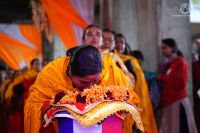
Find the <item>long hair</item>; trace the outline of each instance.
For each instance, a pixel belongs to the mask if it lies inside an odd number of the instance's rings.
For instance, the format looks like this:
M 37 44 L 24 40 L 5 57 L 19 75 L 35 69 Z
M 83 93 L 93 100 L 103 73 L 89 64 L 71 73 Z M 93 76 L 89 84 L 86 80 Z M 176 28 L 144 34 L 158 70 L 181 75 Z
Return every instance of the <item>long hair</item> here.
M 177 53 L 178 49 L 177 45 L 175 40 L 171 38 L 165 38 L 167 39 L 163 39 L 162 42 L 163 44 L 169 47 L 173 50 L 173 53 Z

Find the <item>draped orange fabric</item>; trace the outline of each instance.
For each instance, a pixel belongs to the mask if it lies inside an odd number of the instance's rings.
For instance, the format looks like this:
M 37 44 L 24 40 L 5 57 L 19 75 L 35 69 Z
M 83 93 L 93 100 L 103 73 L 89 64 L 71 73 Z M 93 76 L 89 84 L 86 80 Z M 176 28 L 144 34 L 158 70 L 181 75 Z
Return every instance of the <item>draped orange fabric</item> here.
M 4 60 L 5 63 L 13 69 L 16 70 L 20 69 L 19 63 L 23 61 L 23 56 L 21 52 L 16 52 L 14 51 L 19 51 L 19 48 L 15 46 L 12 47 L 12 49 L 11 51 L 9 45 L 5 45 L 1 44 L 0 51 L 0 59 Z
M 12 69 L 16 70 L 20 69 L 20 63 L 22 63 L 22 61 L 26 61 L 28 64 L 33 58 L 37 57 L 37 51 L 34 51 L 36 50 L 25 45 L 21 42 L 5 34 L 1 33 L 0 34 L 0 45 L 1 43 L 0 52 L 0 58 L 5 61 L 5 63 L 9 65 Z
M 149 93 L 147 84 L 145 79 L 144 74 L 141 68 L 137 59 L 131 56 L 127 55 L 118 54 L 124 62 L 128 60 L 130 60 L 136 74 L 137 78 L 136 84 L 135 87 L 135 91 L 137 95 L 138 95 L 140 99 L 140 104 L 139 102 L 138 107 L 143 109 L 143 112 L 141 112 L 141 116 L 143 124 L 144 124 L 145 132 L 146 133 L 155 133 L 159 132 L 157 130 L 156 122 L 154 116 L 154 114 L 151 102 Z
M 74 24 L 78 25 L 84 28 L 88 25 L 85 21 L 77 12 L 72 5 L 69 0 L 40 0 L 43 7 L 48 18 L 49 19 L 52 26 L 64 43 L 66 48 L 71 48 L 75 46 L 77 46 L 78 43 L 75 35 L 73 31 L 73 24 Z
M 31 60 L 34 58 L 39 57 L 37 56 L 42 55 L 42 47 L 41 34 L 38 30 L 34 25 L 26 24 L 21 24 L 23 25 L 18 25 L 20 33 L 21 33 L 24 38 L 28 40 L 31 44 L 35 46 L 35 48 L 32 48 L 20 41 L 2 32 L 0 32 L 0 45 L 1 43 L 0 52 L 0 58 L 10 67 L 15 70 L 21 69 L 20 64 L 24 62 L 25 64 L 29 65 Z
M 68 66 L 69 58 L 70 57 L 62 57 L 64 58 L 59 58 L 48 64 L 39 74 L 37 78 L 35 83 L 31 87 L 29 92 L 29 96 L 26 102 L 24 111 L 25 115 L 24 117 L 25 129 L 25 133 L 38 133 L 41 126 L 42 117 L 41 116 L 41 108 L 43 104 L 47 101 L 50 101 L 55 94 L 60 91 L 62 91 L 66 92 L 67 89 L 74 91 L 78 91 L 78 89 L 73 87 L 72 81 L 68 75 L 66 75 L 66 71 Z M 129 85 L 123 73 L 115 64 L 109 56 L 105 56 L 107 57 L 103 57 L 103 69 L 101 74 L 100 81 L 97 83 L 100 85 L 115 85 L 124 86 L 128 88 L 129 88 Z M 134 92 L 130 90 L 129 89 L 131 100 L 134 103 L 138 103 L 138 98 Z
M 37 50 L 40 55 L 42 52 L 42 41 L 41 34 L 35 25 L 25 24 L 20 24 L 19 26 L 21 34 L 30 42 L 37 47 Z

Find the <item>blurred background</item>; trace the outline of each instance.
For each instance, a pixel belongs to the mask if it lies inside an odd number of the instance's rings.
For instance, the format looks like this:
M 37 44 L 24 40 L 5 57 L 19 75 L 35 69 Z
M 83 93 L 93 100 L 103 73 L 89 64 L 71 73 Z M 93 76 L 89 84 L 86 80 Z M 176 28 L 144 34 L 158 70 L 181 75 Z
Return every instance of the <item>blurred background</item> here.
M 159 46 L 162 38 L 173 37 L 176 41 L 187 60 L 191 63 L 193 53 L 195 52 L 195 48 L 193 44 L 196 39 L 200 37 L 200 0 L 147 0 L 86 0 L 82 1 L 78 0 L 73 0 L 61 1 L 55 4 L 55 1 L 51 0 L 47 1 L 31 0 L 0 0 L 0 65 L 7 69 L 11 68 L 15 70 L 28 66 L 33 58 L 38 57 L 51 60 L 54 58 L 65 55 L 66 48 L 67 49 L 81 44 L 82 29 L 87 25 L 93 23 L 100 25 L 102 29 L 108 28 L 125 35 L 129 44 L 133 50 L 138 49 L 143 52 L 145 59 L 143 66 L 144 69 L 150 71 L 157 71 L 160 58 Z M 190 87 L 193 80 L 190 77 Z M 191 88 L 189 91 L 189 95 L 191 95 Z
M 0 0 L 0 71 L 20 70 L 27 67 L 30 67 L 30 63 L 33 58 L 39 58 L 41 61 L 45 59 L 49 61 L 61 56 L 65 56 L 67 48 L 68 49 L 82 44 L 82 36 L 83 30 L 87 25 L 95 23 L 103 29 L 110 29 L 124 34 L 132 50 L 140 50 L 143 54 L 145 59 L 142 66 L 144 70 L 152 72 L 157 72 L 159 68 L 159 64 L 163 59 L 160 52 L 161 39 L 166 38 L 174 38 L 187 61 L 189 62 L 190 68 L 190 77 L 188 83 L 188 95 L 192 103 L 193 96 L 192 67 L 192 61 L 196 55 L 196 50 L 195 43 L 196 39 L 200 38 L 200 0 L 58 0 Z

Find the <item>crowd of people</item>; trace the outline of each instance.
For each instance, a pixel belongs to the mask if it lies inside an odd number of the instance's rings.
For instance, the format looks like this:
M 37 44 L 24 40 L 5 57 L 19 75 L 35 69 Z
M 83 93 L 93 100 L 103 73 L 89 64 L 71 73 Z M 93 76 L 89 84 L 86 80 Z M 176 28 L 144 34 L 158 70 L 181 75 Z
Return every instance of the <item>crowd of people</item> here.
M 118 85 L 127 87 L 130 97 L 130 102 L 135 104 L 137 107 L 142 109 L 141 116 L 146 133 L 196 133 L 200 130 L 200 101 L 199 97 L 200 81 L 200 40 L 196 42 L 198 58 L 195 58 L 193 62 L 194 100 L 194 114 L 187 96 L 187 83 L 189 76 L 189 68 L 187 63 L 173 38 L 166 38 L 161 41 L 160 49 L 162 54 L 165 58 L 159 72 L 148 72 L 142 69 L 142 63 L 145 61 L 142 52 L 138 50 L 132 50 L 123 34 L 115 32 L 109 29 L 102 30 L 99 26 L 93 24 L 84 29 L 82 40 L 82 46 L 78 46 L 67 50 L 65 57 L 58 58 L 51 62 L 44 60 L 41 67 L 39 59 L 33 59 L 30 68 L 24 68 L 20 71 L 10 72 L 1 71 L 0 93 L 1 97 L 0 109 L 0 130 L 9 133 L 13 132 L 18 133 L 27 132 L 40 133 L 53 133 L 58 131 L 56 123 L 52 123 L 44 129 L 41 117 L 43 113 L 42 109 L 46 103 L 52 101 L 52 97 L 56 98 L 61 97 L 62 93 L 68 89 L 76 92 L 92 86 L 95 84 L 102 85 Z M 123 121 L 123 133 L 139 132 L 134 122 L 128 114 Z M 195 115 L 195 120 L 193 115 Z
M 48 65 L 48 60 L 43 60 L 42 64 L 41 64 L 39 59 L 35 58 L 30 63 L 30 68 L 26 67 L 20 70 L 15 71 L 11 70 L 5 70 L 5 68 L 2 68 L 1 73 L 1 79 L 0 88 L 1 86 L 0 93 L 0 102 L 1 106 L 0 115 L 0 129 L 2 132 L 6 132 L 10 133 L 12 132 L 16 132 L 20 133 L 24 131 L 23 120 L 24 122 L 24 105 L 26 100 L 28 96 L 29 87 L 34 83 L 38 74 L 42 67 L 44 67 L 47 63 Z

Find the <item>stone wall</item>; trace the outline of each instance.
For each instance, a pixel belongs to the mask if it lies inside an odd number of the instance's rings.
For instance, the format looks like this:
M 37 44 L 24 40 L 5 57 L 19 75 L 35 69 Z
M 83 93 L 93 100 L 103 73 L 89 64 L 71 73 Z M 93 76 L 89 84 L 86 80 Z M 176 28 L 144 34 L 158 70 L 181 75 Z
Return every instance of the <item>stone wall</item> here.
M 143 66 L 144 70 L 151 71 L 158 71 L 158 65 L 162 59 L 160 52 L 160 43 L 163 38 L 174 38 L 176 41 L 180 50 L 182 51 L 190 66 L 190 74 L 191 74 L 191 61 L 192 46 L 191 39 L 189 15 L 184 15 L 180 10 L 180 6 L 185 3 L 189 5 L 189 0 L 129 0 L 102 0 L 104 4 L 100 6 L 104 6 L 102 13 L 104 15 L 102 23 L 103 27 L 114 29 L 118 32 L 122 32 L 126 37 L 132 49 L 138 49 L 142 51 L 144 55 L 145 59 Z M 191 99 L 192 95 L 192 80 L 191 76 L 188 82 L 188 94 Z

